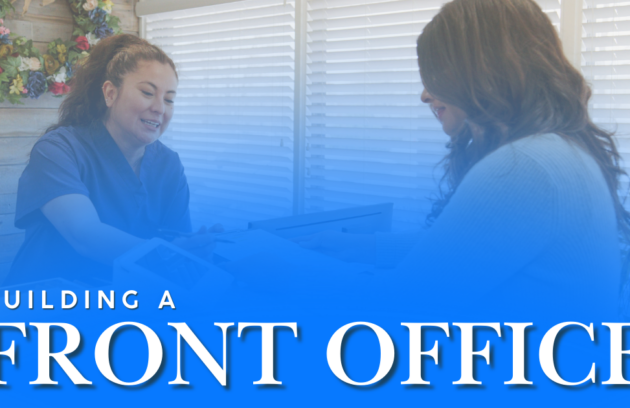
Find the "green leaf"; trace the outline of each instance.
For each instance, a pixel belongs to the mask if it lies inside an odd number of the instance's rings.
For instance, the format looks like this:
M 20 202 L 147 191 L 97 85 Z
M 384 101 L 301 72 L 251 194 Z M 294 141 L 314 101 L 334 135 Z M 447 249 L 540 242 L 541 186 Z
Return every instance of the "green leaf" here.
M 80 53 L 79 53 L 75 51 L 70 51 L 68 57 L 69 62 L 72 64 L 80 57 Z
M 20 66 L 21 62 L 20 58 L 18 57 L 8 57 L 7 60 L 8 63 L 12 66 L 16 68 Z
M 0 62 L 0 66 L 3 70 L 6 75 L 10 78 L 15 77 L 17 74 L 17 70 L 14 66 L 10 64 L 6 60 Z
M 10 1 L 0 1 L 0 4 L 2 4 L 2 7 L 0 7 L 0 18 L 4 18 L 4 14 L 5 15 L 11 11 L 15 11 L 15 9 Z M 1 14 L 4 13 L 3 15 Z
M 0 83 L 9 82 L 9 80 L 8 76 L 6 72 L 2 72 L 4 73 L 0 74 Z
M 22 98 L 21 95 L 11 94 L 9 94 L 7 100 L 8 98 L 9 102 L 15 105 L 17 104 L 22 105 L 21 98 Z
M 86 17 L 82 16 L 74 16 L 74 19 L 78 26 L 83 26 L 89 22 L 90 22 L 90 19 Z
M 85 32 L 79 27 L 75 27 L 73 31 L 73 36 L 85 36 Z

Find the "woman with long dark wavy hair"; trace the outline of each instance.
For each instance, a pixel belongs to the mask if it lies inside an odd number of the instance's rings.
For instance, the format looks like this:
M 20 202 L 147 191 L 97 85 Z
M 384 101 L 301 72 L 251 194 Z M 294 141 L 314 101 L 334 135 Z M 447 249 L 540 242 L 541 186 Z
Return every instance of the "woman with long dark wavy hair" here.
M 582 75 L 564 56 L 560 39 L 550 20 L 533 0 L 455 0 L 445 5 L 424 29 L 417 42 L 418 61 L 424 89 L 421 100 L 429 105 L 450 138 L 448 155 L 444 159 L 444 188 L 427 219 L 429 227 L 420 234 L 363 236 L 335 233 L 325 233 L 304 240 L 304 246 L 323 249 L 347 259 L 358 260 L 357 254 L 371 254 L 373 262 L 398 266 L 386 279 L 415 280 L 418 285 L 406 285 L 459 296 L 493 293 L 517 302 L 519 297 L 553 300 L 563 293 L 563 301 L 588 304 L 605 300 L 616 301 L 620 282 L 620 238 L 629 237 L 629 216 L 618 193 L 620 177 L 624 175 L 612 135 L 591 122 L 588 112 L 590 90 Z
M 103 39 L 94 47 L 87 61 L 77 71 L 71 83 L 71 92 L 61 105 L 59 122 L 50 128 L 32 149 L 30 160 L 19 181 L 15 225 L 26 230 L 25 241 L 17 255 L 5 285 L 57 277 L 99 284 L 111 280 L 113 259 L 165 230 L 191 233 L 188 184 L 179 157 L 158 140 L 168 126 L 173 113 L 178 77 L 174 63 L 161 49 L 135 36 L 123 34 Z M 191 238 L 178 238 L 173 243 L 203 256 L 212 249 L 212 237 L 203 233 Z

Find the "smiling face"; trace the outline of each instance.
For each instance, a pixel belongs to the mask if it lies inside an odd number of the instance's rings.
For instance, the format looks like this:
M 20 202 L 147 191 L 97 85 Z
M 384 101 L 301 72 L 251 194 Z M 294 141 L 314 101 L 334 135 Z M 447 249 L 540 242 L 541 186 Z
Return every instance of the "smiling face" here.
M 442 102 L 434 97 L 424 89 L 422 93 L 421 98 L 422 102 L 429 104 L 431 109 L 437 118 L 442 124 L 443 129 L 446 134 L 452 137 L 460 133 L 466 124 L 467 114 L 462 110 L 452 105 Z
M 118 88 L 111 81 L 106 81 L 102 88 L 108 110 L 107 118 L 105 124 L 110 133 L 123 152 L 141 149 L 157 140 L 167 128 L 174 111 L 174 101 L 178 81 L 175 73 L 169 65 L 154 61 L 139 61 L 136 70 L 124 76 L 122 85 Z

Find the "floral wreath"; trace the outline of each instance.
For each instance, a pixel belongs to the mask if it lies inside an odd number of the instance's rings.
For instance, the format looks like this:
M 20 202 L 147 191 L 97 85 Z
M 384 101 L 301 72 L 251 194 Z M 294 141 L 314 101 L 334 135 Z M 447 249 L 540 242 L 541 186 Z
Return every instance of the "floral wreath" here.
M 72 11 L 75 24 L 71 41 L 56 39 L 48 44 L 46 53 L 42 56 L 38 49 L 33 46 L 33 41 L 11 33 L 4 25 L 3 19 L 9 12 L 15 10 L 10 0 L 0 0 L 0 103 L 6 100 L 13 104 L 23 104 L 20 99 L 27 98 L 35 99 L 49 91 L 57 97 L 69 93 L 70 89 L 67 83 L 74 73 L 76 66 L 84 63 L 89 55 L 90 49 L 100 40 L 120 32 L 118 17 L 111 15 L 113 5 L 112 0 L 68 0 Z

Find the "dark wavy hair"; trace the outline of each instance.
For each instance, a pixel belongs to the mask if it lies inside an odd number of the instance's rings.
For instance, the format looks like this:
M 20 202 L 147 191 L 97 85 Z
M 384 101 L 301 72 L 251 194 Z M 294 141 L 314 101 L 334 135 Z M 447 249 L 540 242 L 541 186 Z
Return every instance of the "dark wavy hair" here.
M 417 42 L 418 59 L 422 80 L 427 91 L 438 99 L 461 109 L 468 115 L 469 124 L 448 143 L 449 152 L 443 161 L 445 171 L 442 181 L 441 195 L 433 204 L 433 208 L 426 221 L 429 225 L 437 218 L 468 171 L 485 156 L 505 144 L 533 134 L 554 133 L 583 147 L 597 162 L 604 176 L 613 199 L 620 233 L 626 242 L 630 236 L 630 215 L 625 209 L 618 192 L 621 177 L 626 174 L 620 165 L 620 158 L 611 133 L 595 125 L 589 117 L 588 107 L 591 91 L 582 75 L 565 57 L 560 39 L 549 18 L 533 0 L 454 0 L 444 6 L 423 31 Z M 475 126 L 483 130 L 472 132 Z
M 60 107 L 58 123 L 48 128 L 46 132 L 65 126 L 89 125 L 104 119 L 107 113 L 107 108 L 102 89 L 103 84 L 109 80 L 117 87 L 121 87 L 125 75 L 136 70 L 139 61 L 155 61 L 171 66 L 177 78 L 177 71 L 174 63 L 166 53 L 156 46 L 151 44 L 145 40 L 130 34 L 119 34 L 99 41 L 93 48 L 90 55 L 85 63 L 77 69 L 74 76 L 69 84 L 71 91 L 66 97 Z

